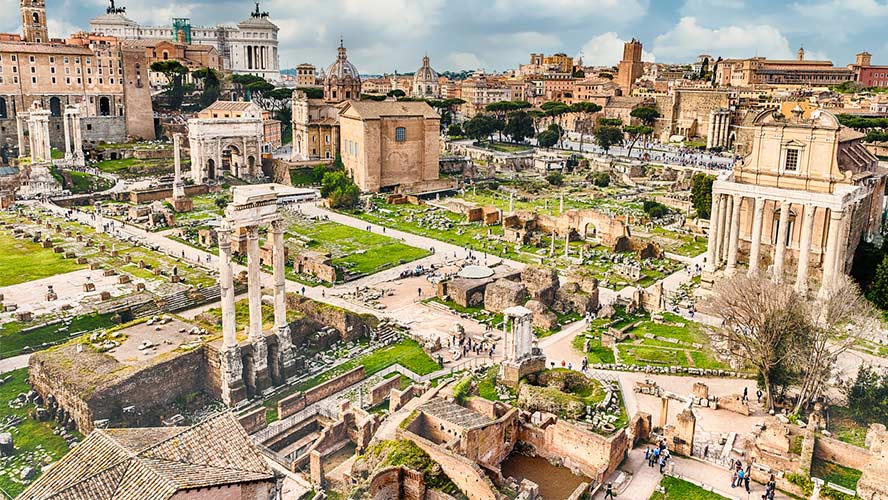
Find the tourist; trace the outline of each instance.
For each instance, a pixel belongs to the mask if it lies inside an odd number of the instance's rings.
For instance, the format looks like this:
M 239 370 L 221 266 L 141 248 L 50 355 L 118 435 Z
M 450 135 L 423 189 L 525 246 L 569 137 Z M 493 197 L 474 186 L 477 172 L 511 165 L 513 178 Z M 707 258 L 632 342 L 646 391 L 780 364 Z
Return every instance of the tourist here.
M 666 459 L 665 455 L 664 455 L 660 457 L 659 466 L 659 471 L 662 475 L 664 473 L 664 469 L 666 465 Z
M 661 449 L 659 447 L 654 450 L 654 451 L 652 459 L 650 463 L 650 467 L 653 467 L 653 464 L 659 462 L 661 453 Z
M 756 394 L 758 403 L 761 403 L 761 399 L 763 395 L 763 392 L 760 390 L 762 389 L 757 389 Z
M 748 387 L 744 387 L 742 398 L 743 403 L 748 401 Z
M 306 290 L 305 286 L 302 286 L 301 290 L 301 294 L 304 295 L 305 295 Z
M 606 500 L 611 499 L 616 499 L 613 489 L 612 483 L 608 483 L 607 485 L 604 499 Z
M 738 478 L 738 474 L 736 469 L 733 469 L 731 473 L 731 488 L 735 488 Z
M 751 477 L 751 464 L 748 464 L 744 474 L 744 485 L 746 490 L 748 494 L 751 493 L 750 485 Z

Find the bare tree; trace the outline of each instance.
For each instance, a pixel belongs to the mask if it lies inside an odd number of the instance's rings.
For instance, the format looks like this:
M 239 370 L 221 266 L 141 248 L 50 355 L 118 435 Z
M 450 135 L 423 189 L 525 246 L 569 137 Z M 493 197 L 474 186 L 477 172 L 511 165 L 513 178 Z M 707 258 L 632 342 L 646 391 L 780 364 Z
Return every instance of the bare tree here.
M 714 309 L 724 318 L 724 323 L 715 335 L 743 364 L 754 367 L 760 374 L 764 382 L 769 411 L 774 409 L 773 386 L 772 376 L 775 369 L 797 350 L 797 346 L 808 338 L 812 325 L 805 301 L 794 290 L 791 285 L 775 283 L 762 275 L 750 276 L 740 274 L 725 280 L 716 287 L 713 300 Z
M 874 306 L 863 297 L 857 284 L 845 275 L 836 277 L 836 282 L 825 297 L 812 304 L 812 310 L 810 316 L 814 321 L 810 339 L 806 349 L 800 353 L 803 357 L 801 363 L 803 376 L 799 386 L 799 396 L 795 410 L 797 414 L 822 394 L 831 377 L 835 375 L 835 369 L 838 358 L 857 343 L 868 332 L 877 331 L 880 327 L 878 314 Z

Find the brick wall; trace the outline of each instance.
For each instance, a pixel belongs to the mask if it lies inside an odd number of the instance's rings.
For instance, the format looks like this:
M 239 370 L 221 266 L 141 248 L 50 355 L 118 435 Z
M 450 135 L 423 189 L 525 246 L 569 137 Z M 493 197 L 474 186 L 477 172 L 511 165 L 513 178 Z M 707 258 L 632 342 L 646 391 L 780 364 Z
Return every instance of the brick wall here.
M 369 488 L 370 498 L 396 498 L 404 500 L 424 500 L 426 497 L 426 487 L 422 474 L 402 466 L 390 467 L 381 470 L 371 479 Z
M 304 393 L 300 392 L 291 395 L 279 401 L 278 406 L 279 418 L 284 418 L 295 413 L 312 404 L 349 387 L 364 379 L 365 375 L 364 367 L 360 366 L 346 373 L 321 384 Z
M 496 489 L 491 481 L 477 464 L 463 457 L 456 455 L 410 431 L 403 429 L 398 429 L 398 439 L 409 439 L 430 455 L 431 459 L 439 464 L 445 474 L 450 477 L 460 490 L 473 500 L 497 500 Z
M 388 397 L 393 389 L 400 389 L 400 376 L 394 376 L 377 384 L 371 388 L 371 406 L 377 405 L 383 402 Z
M 238 417 L 239 422 L 244 428 L 247 433 L 251 434 L 267 427 L 267 422 L 266 415 L 267 409 L 264 407 L 260 407 Z
M 835 439 L 822 436 L 817 436 L 814 447 L 814 456 L 819 459 L 830 461 L 846 467 L 861 470 L 873 459 L 872 455 L 869 450 L 842 442 Z
M 160 188 L 141 191 L 134 191 L 129 193 L 129 202 L 136 204 L 149 203 L 155 201 L 163 200 L 172 197 L 172 187 L 167 188 Z M 209 193 L 209 187 L 205 185 L 193 185 L 189 186 L 185 186 L 185 194 L 190 197 Z
M 534 447 L 537 454 L 551 461 L 560 462 L 566 467 L 576 470 L 598 482 L 604 481 L 619 465 L 624 459 L 630 444 L 624 428 L 607 438 L 560 420 L 544 429 L 523 423 L 519 427 L 518 439 Z

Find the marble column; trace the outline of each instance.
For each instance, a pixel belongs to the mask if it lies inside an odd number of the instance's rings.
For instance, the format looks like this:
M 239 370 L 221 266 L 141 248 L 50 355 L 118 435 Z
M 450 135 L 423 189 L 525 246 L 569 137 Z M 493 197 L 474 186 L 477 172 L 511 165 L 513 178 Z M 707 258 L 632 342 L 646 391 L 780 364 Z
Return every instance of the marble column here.
M 249 337 L 251 341 L 262 338 L 261 286 L 261 274 L 259 258 L 259 235 L 257 226 L 251 226 L 247 228 L 248 291 L 249 307 Z
M 281 368 L 280 373 L 283 380 L 295 375 L 295 354 L 293 350 L 291 333 L 286 314 L 286 291 L 285 268 L 286 264 L 285 249 L 285 229 L 283 220 L 272 221 L 270 232 L 272 237 L 273 251 L 274 308 L 275 326 L 275 333 L 277 337 Z
M 827 246 L 822 265 L 822 284 L 818 296 L 823 299 L 828 294 L 833 282 L 836 266 L 839 242 L 843 230 L 842 225 L 844 217 L 843 211 L 837 210 L 830 210 L 829 225 L 827 239 Z
M 514 193 L 510 193 L 509 198 L 509 216 L 514 215 Z
M 219 351 L 220 361 L 220 379 L 221 399 L 231 407 L 247 397 L 243 379 L 243 363 L 236 339 L 235 298 L 231 259 L 231 228 L 224 225 L 216 230 L 219 249 L 219 281 L 222 318 L 222 328 L 223 334 L 222 345 Z
M 221 299 L 223 341 L 223 349 L 227 350 L 237 346 L 235 315 L 235 295 L 231 259 L 232 255 L 231 246 L 231 229 L 223 226 L 216 230 L 219 250 L 219 282 Z
M 837 255 L 834 273 L 834 279 L 841 274 L 845 274 L 846 263 L 847 257 L 848 243 L 850 236 L 852 218 L 855 208 L 854 206 L 849 206 L 844 210 L 844 214 L 842 222 L 842 229 L 839 240 L 837 244 Z
M 45 161 L 50 162 L 52 161 L 50 137 L 49 134 L 49 113 L 43 116 L 41 122 L 43 139 L 44 141 L 43 145 L 44 147 L 44 155 Z
M 733 195 L 729 240 L 727 266 L 726 272 L 728 276 L 733 275 L 736 271 L 737 264 L 740 226 L 740 214 L 742 202 L 742 196 L 738 195 Z
M 63 127 L 65 143 L 65 147 L 64 156 L 66 160 L 72 160 L 71 134 L 69 122 L 71 118 L 69 113 L 67 111 L 63 113 Z
M 801 231 L 800 239 L 799 260 L 797 270 L 797 276 L 795 288 L 799 293 L 806 293 L 808 289 L 808 280 L 810 261 L 810 255 L 814 222 L 815 221 L 816 207 L 812 205 L 806 205 L 804 209 L 804 219 Z
M 569 257 L 570 249 L 569 245 L 570 241 L 570 230 L 568 230 L 565 237 L 564 256 L 565 258 Z
M 748 275 L 753 276 L 758 272 L 760 265 L 761 245 L 761 241 L 765 200 L 762 198 L 755 198 L 754 215 L 752 228 Z
M 724 214 L 722 219 L 724 228 L 723 234 L 723 238 L 720 244 L 720 254 L 722 263 L 727 262 L 728 258 L 729 244 L 731 228 L 731 217 L 733 212 L 734 198 L 732 195 L 726 195 L 722 205 Z
M 729 197 L 719 194 L 720 202 L 719 201 L 717 213 L 714 206 L 711 215 L 716 217 L 717 225 L 717 230 L 715 235 L 716 239 L 716 246 L 715 259 L 713 265 L 717 270 L 724 259 L 724 245 L 726 228 L 727 224 L 726 217 L 728 201 Z
M 791 207 L 789 202 L 785 201 L 781 203 L 780 209 L 779 228 L 778 226 L 777 240 L 775 243 L 775 251 L 773 272 L 775 281 L 779 283 L 783 281 L 785 265 L 786 245 L 790 212 Z
M 719 216 L 721 213 L 721 199 L 722 197 L 720 193 L 714 193 L 713 196 L 711 211 L 707 253 L 707 271 L 714 272 L 717 268 L 717 260 L 718 244 L 720 231 L 724 231 L 720 223 Z
M 560 215 L 564 213 L 564 196 L 562 193 L 560 196 L 559 212 L 559 216 Z
M 17 138 L 19 151 L 18 152 L 18 157 L 22 157 L 26 156 L 25 136 L 24 132 L 25 122 L 20 115 L 16 115 Z
M 181 177 L 181 153 L 180 148 L 181 134 L 177 133 L 173 134 L 174 173 L 173 196 L 174 199 L 178 199 L 185 198 L 185 187 Z

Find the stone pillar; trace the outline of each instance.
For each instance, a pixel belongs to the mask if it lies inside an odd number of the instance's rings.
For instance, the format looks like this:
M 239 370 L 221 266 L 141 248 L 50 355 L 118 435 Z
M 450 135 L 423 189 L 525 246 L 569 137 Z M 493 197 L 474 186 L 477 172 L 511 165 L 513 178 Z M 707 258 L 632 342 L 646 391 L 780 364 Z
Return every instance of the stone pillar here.
M 843 230 L 842 225 L 844 217 L 843 211 L 837 210 L 830 210 L 830 214 L 827 241 L 827 250 L 822 265 L 822 284 L 818 296 L 822 298 L 826 297 L 832 285 L 836 269 L 837 258 L 839 241 Z
M 249 338 L 252 348 L 253 379 L 256 391 L 260 392 L 267 388 L 271 385 L 268 370 L 267 343 L 262 331 L 261 290 L 262 286 L 259 256 L 259 238 L 257 226 L 251 226 L 247 228 L 248 292 L 249 320 Z
M 181 134 L 177 133 L 173 133 L 174 165 L 174 174 L 173 195 L 173 199 L 186 198 L 184 184 L 181 177 L 181 167 L 180 148 Z
M 720 258 L 723 263 L 727 261 L 728 257 L 729 243 L 731 227 L 731 218 L 733 211 L 733 207 L 734 197 L 730 195 L 726 195 L 723 204 L 723 213 L 724 211 L 723 222 L 724 230 L 723 238 L 720 243 Z
M 661 400 L 660 425 L 658 426 L 662 429 L 660 430 L 665 429 L 667 421 L 669 404 L 669 399 L 666 397 L 662 397 Z
M 709 118 L 709 124 L 707 130 L 707 150 L 715 147 L 716 122 L 717 116 L 716 110 L 713 109 L 710 113 Z
M 219 250 L 219 282 L 221 298 L 223 341 L 223 349 L 229 349 L 237 346 L 235 315 L 235 296 L 231 258 L 231 228 L 224 226 L 217 229 L 217 235 Z
M 738 251 L 740 224 L 740 211 L 742 203 L 742 197 L 739 195 L 733 195 L 733 202 L 730 229 L 727 267 L 726 272 L 729 276 L 733 275 L 736 271 Z
M 781 203 L 780 209 L 779 228 L 778 226 L 777 240 L 775 243 L 775 251 L 773 272 L 775 281 L 779 283 L 783 281 L 785 264 L 786 248 L 786 243 L 790 212 L 791 207 L 789 202 L 785 201 Z
M 816 210 L 816 207 L 812 205 L 806 205 L 804 209 L 804 218 L 800 238 L 799 260 L 797 270 L 797 276 L 795 288 L 799 293 L 806 293 L 808 289 L 808 280 L 811 246 L 812 236 Z
M 509 216 L 514 215 L 514 193 L 510 193 L 509 198 Z
M 18 150 L 18 155 L 20 158 L 26 156 L 26 149 L 24 137 L 24 130 L 25 122 L 20 114 L 17 114 L 16 116 L 17 138 L 19 151 Z
M 748 275 L 753 276 L 758 272 L 760 265 L 761 237 L 763 222 L 763 216 L 765 201 L 763 198 L 755 198 L 754 215 L 751 238 L 751 246 L 749 260 L 749 266 Z
M 102 205 L 99 203 L 94 203 L 94 229 L 96 233 L 100 234 L 104 233 L 104 220 L 102 212 Z
M 842 229 L 838 243 L 837 252 L 836 264 L 834 272 L 834 277 L 841 274 L 845 274 L 847 257 L 848 243 L 850 236 L 852 218 L 855 208 L 854 206 L 848 206 L 844 211 L 844 216 L 842 222 Z
M 565 258 L 569 257 L 570 251 L 569 242 L 570 244 L 570 231 L 567 231 L 565 238 L 564 255 Z
M 551 238 L 551 241 L 550 256 L 554 257 L 555 255 L 555 241 L 557 237 L 557 236 L 554 230 L 553 230 Z
M 63 128 L 65 143 L 65 160 L 72 160 L 71 134 L 70 127 L 69 123 L 71 118 L 66 108 L 63 114 Z
M 261 289 L 261 274 L 259 258 L 259 238 L 257 226 L 249 226 L 247 230 L 248 290 L 249 308 L 249 337 L 251 341 L 255 340 L 262 337 Z
M 275 332 L 277 336 L 281 363 L 281 373 L 284 379 L 294 375 L 295 360 L 290 329 L 286 315 L 286 291 L 285 268 L 286 264 L 284 238 L 284 225 L 282 220 L 276 220 L 271 223 L 271 231 L 273 246 L 274 309 L 275 325 Z
M 710 216 L 710 223 L 708 239 L 707 258 L 707 271 L 714 272 L 717 267 L 717 256 L 719 236 L 720 231 L 724 231 L 720 227 L 719 215 L 721 212 L 721 193 L 713 193 L 712 206 Z
M 716 246 L 715 259 L 713 263 L 714 268 L 717 269 L 723 260 L 725 235 L 727 223 L 726 218 L 727 208 L 729 197 L 726 197 L 720 193 L 719 196 L 718 212 L 713 208 L 711 215 L 716 217 L 717 229 L 715 236 L 716 238 Z
M 222 400 L 231 407 L 246 398 L 246 390 L 243 380 L 243 364 L 240 350 L 237 345 L 235 315 L 235 295 L 232 272 L 231 255 L 231 229 L 224 225 L 217 230 L 219 250 L 219 279 L 223 335 L 222 344 L 219 350 L 220 358 L 220 384 Z
M 44 158 L 46 162 L 51 162 L 51 148 L 49 132 L 49 112 L 45 112 L 41 117 L 41 131 L 43 139 L 43 144 Z
M 560 196 L 559 215 L 562 215 L 564 212 L 564 197 L 563 192 Z
M 678 442 L 674 444 L 674 451 L 681 455 L 690 456 L 692 455 L 695 430 L 696 422 L 696 418 L 691 408 L 687 408 L 677 415 L 675 433 Z

